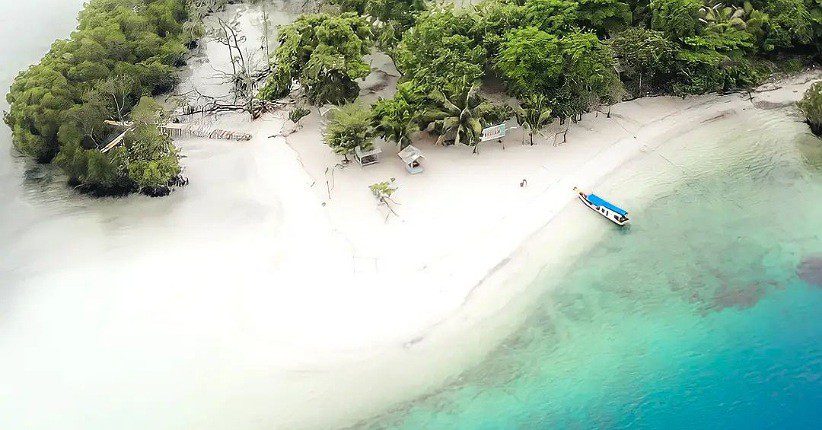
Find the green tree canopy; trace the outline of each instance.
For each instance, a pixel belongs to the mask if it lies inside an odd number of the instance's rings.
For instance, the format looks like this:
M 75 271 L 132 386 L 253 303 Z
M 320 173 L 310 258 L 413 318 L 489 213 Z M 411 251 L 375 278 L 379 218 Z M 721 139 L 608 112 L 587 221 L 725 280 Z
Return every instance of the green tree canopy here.
M 815 134 L 822 136 L 822 81 L 813 84 L 806 92 L 803 98 L 798 104 L 800 109 L 806 117 L 808 123 Z
M 621 32 L 612 40 L 611 45 L 620 65 L 623 78 L 635 84 L 638 93 L 642 93 L 645 88 L 661 89 L 666 87 L 673 76 L 673 68 L 679 49 L 678 45 L 666 39 L 663 32 L 638 27 L 634 27 Z
M 702 26 L 699 20 L 700 16 L 700 9 L 703 5 L 702 0 L 651 0 L 650 5 L 650 9 L 652 13 L 651 22 L 651 27 L 655 30 L 663 31 L 669 38 L 681 40 L 687 37 L 697 35 L 700 31 Z
M 371 124 L 372 118 L 370 110 L 365 106 L 359 103 L 352 103 L 334 109 L 326 126 L 324 134 L 324 142 L 336 153 L 342 155 L 347 159 L 347 155 L 356 148 L 359 147 L 364 150 L 370 150 L 373 145 L 374 132 Z
M 475 84 L 470 86 L 464 82 L 461 90 L 448 97 L 440 91 L 435 91 L 429 95 L 429 108 L 419 116 L 420 129 L 425 129 L 430 127 L 433 132 L 439 136 L 435 144 L 439 145 L 450 144 L 476 146 L 481 140 L 484 118 L 493 111 L 494 105 L 478 96 L 479 86 Z
M 426 9 L 426 5 L 424 0 L 368 0 L 365 5 L 363 12 L 379 20 L 383 23 L 397 22 L 403 30 L 412 26 L 418 13 Z
M 559 39 L 553 35 L 532 26 L 510 31 L 501 46 L 496 64 L 497 68 L 515 94 L 522 95 L 542 93 L 548 93 L 550 89 L 558 87 L 561 83 L 563 68 L 563 60 L 562 49 Z
M 524 24 L 536 27 L 544 31 L 554 34 L 560 34 L 575 27 L 580 18 L 579 2 L 571 0 L 529 0 L 524 3 L 525 12 L 524 15 Z
M 496 65 L 501 75 L 514 94 L 524 98 L 530 95 L 541 94 L 551 98 L 554 113 L 563 118 L 583 113 L 599 103 L 615 100 L 621 86 L 614 68 L 613 54 L 610 48 L 599 40 L 595 34 L 576 31 L 566 35 L 560 39 L 553 35 L 533 27 L 528 27 L 510 32 L 501 46 Z
M 426 93 L 437 90 L 449 95 L 459 90 L 458 86 L 464 81 L 472 82 L 483 77 L 486 54 L 484 48 L 470 36 L 474 18 L 470 14 L 456 11 L 450 7 L 424 13 L 419 19 L 417 25 L 405 33 L 396 51 L 394 59 L 398 69 L 403 75 L 403 79 L 413 81 Z
M 581 114 L 602 103 L 611 103 L 619 100 L 622 89 L 622 85 L 616 73 L 612 50 L 591 33 L 576 32 L 565 36 L 561 41 L 563 58 L 562 84 L 554 98 L 554 111 L 561 119 Z
M 181 172 L 178 152 L 171 139 L 160 130 L 160 126 L 166 123 L 167 116 L 161 106 L 153 99 L 149 97 L 143 97 L 132 112 L 132 119 L 134 126 L 126 135 L 125 139 L 128 157 L 128 175 L 143 192 L 152 195 L 168 194 L 168 183 Z
M 183 27 L 189 16 L 188 3 L 178 0 L 90 0 L 80 14 L 77 29 L 68 39 L 56 41 L 41 61 L 17 76 L 7 96 L 10 108 L 4 120 L 11 127 L 15 146 L 22 152 L 42 162 L 49 162 L 63 150 L 60 165 L 70 169 L 69 176 L 78 181 L 98 182 L 110 185 L 123 176 L 112 155 L 89 153 L 108 131 L 100 124 L 102 119 L 124 117 L 142 94 L 157 94 L 171 89 L 176 81 L 175 67 L 181 65 L 188 40 Z
M 520 4 L 504 0 L 484 0 L 475 7 L 475 19 L 471 21 L 470 33 L 475 40 L 480 40 L 489 58 L 495 57 L 499 50 L 499 46 L 505 39 L 507 33 L 521 27 L 526 26 L 526 8 Z
M 616 31 L 624 29 L 631 24 L 632 14 L 629 5 L 624 2 L 617 0 L 578 0 L 579 8 L 579 20 L 578 24 L 583 28 L 592 30 L 602 37 Z
M 401 149 L 411 144 L 411 137 L 412 133 L 419 130 L 419 126 L 415 122 L 418 112 L 422 108 L 423 94 L 410 81 L 398 85 L 394 98 L 378 100 L 372 108 L 373 126 L 378 137 L 397 143 Z
M 359 87 L 354 80 L 366 77 L 370 72 L 370 65 L 363 61 L 363 56 L 368 53 L 372 45 L 372 37 L 371 28 L 368 22 L 354 13 L 344 13 L 338 16 L 322 13 L 303 15 L 291 24 L 280 28 L 280 46 L 274 51 L 275 72 L 269 79 L 266 88 L 261 90 L 261 97 L 271 99 L 283 96 L 291 89 L 292 81 L 297 80 L 303 86 L 310 101 L 315 104 L 335 103 L 340 104 L 353 100 L 359 94 Z
M 758 8 L 769 15 L 768 26 L 769 30 L 767 36 L 766 45 L 782 49 L 811 43 L 813 36 L 812 17 L 803 0 L 760 0 L 753 3 Z M 814 7 L 819 7 L 818 2 Z

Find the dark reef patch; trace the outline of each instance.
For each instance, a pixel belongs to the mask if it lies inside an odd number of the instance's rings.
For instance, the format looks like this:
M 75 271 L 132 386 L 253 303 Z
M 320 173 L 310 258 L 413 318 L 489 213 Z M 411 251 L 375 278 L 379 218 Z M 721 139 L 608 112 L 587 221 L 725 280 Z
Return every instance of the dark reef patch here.
M 711 308 L 717 312 L 727 308 L 734 308 L 742 310 L 751 308 L 757 304 L 767 292 L 766 286 L 759 282 L 753 282 L 743 286 L 736 286 L 724 285 L 717 290 L 713 299 Z
M 807 257 L 796 267 L 796 273 L 798 277 L 811 285 L 818 287 L 822 287 L 822 255 L 816 255 L 814 256 Z

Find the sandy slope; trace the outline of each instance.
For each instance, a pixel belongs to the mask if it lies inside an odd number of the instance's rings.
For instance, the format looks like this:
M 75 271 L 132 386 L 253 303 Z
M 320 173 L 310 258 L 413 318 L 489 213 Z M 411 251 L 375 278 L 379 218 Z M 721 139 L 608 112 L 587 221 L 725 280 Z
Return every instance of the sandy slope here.
M 613 106 L 610 117 L 591 113 L 569 128 L 566 144 L 554 145 L 555 134 L 567 128 L 557 124 L 545 131 L 534 146 L 524 145 L 523 129 L 515 130 L 503 143 L 483 143 L 477 156 L 467 147 L 437 147 L 426 134 L 417 135 L 414 143 L 426 153 L 425 173 L 413 176 L 406 173 L 392 144 L 377 142 L 383 150 L 381 163 L 363 168 L 353 163 L 345 165 L 322 141 L 322 116 L 329 108 L 314 109 L 297 130 L 280 111 L 252 124 L 245 119 L 223 118 L 224 127 L 245 129 L 253 133 L 254 163 L 247 168 L 260 200 L 277 202 L 277 225 L 269 236 L 263 229 L 258 239 L 271 244 L 268 284 L 273 286 L 257 303 L 245 302 L 243 310 L 250 341 L 271 341 L 270 354 L 255 357 L 262 374 L 255 385 L 266 393 L 239 390 L 235 396 L 266 411 L 257 418 L 283 428 L 326 427 L 365 418 L 378 409 L 427 392 L 478 359 L 515 327 L 537 291 L 529 287 L 546 264 L 557 273 L 595 237 L 610 228 L 610 224 L 584 211 L 554 219 L 574 198 L 572 186 L 601 190 L 630 209 L 643 205 L 642 187 L 622 190 L 609 180 L 615 168 L 652 169 L 653 163 L 627 163 L 644 154 L 648 158 L 669 139 L 706 121 L 733 118 L 750 110 L 788 104 L 798 99 L 818 71 L 760 89 L 752 102 L 744 95 L 641 99 Z M 398 74 L 389 58 L 378 53 L 371 58 L 374 71 L 361 85 L 364 100 L 391 96 Z M 367 186 L 391 178 L 396 178 L 396 217 L 379 206 Z M 207 145 L 207 141 L 182 142 L 183 148 Z M 241 415 L 220 415 L 227 423 Z M 259 293 L 260 286 L 249 293 L 249 299 Z M 195 181 L 195 165 L 189 171 Z
M 740 118 L 748 112 L 794 102 L 819 72 L 790 79 L 780 90 L 767 86 L 754 95 L 753 103 L 743 95 L 643 99 L 614 105 L 610 119 L 592 113 L 570 128 L 567 144 L 552 146 L 552 134 L 565 128 L 555 127 L 535 146 L 522 145 L 522 136 L 516 133 L 505 140 L 505 149 L 498 143 L 483 144 L 478 155 L 463 147 L 436 147 L 422 135 L 414 142 L 426 153 L 425 174 L 408 176 L 390 144 L 383 144 L 383 162 L 364 168 L 351 164 L 340 168 L 340 159 L 321 143 L 321 117 L 316 111 L 304 121 L 301 129 L 287 137 L 268 140 L 276 159 L 267 168 L 260 159 L 261 181 L 276 171 L 284 217 L 282 230 L 289 232 L 275 241 L 289 250 L 279 262 L 278 281 L 292 286 L 282 324 L 300 334 L 291 339 L 295 354 L 282 362 L 284 373 L 275 379 L 286 395 L 271 408 L 273 422 L 290 427 L 323 427 L 361 418 L 379 408 L 428 391 L 483 355 L 516 325 L 534 292 L 528 286 L 547 262 L 557 270 L 584 248 L 584 235 L 605 231 L 611 225 L 583 211 L 577 213 L 588 232 L 580 232 L 577 222 L 565 219 L 557 226 L 548 223 L 573 200 L 572 186 L 599 189 L 631 209 L 643 205 L 642 188 L 620 189 L 608 180 L 615 169 L 652 167 L 649 163 L 627 163 L 639 156 L 656 157 L 655 150 L 671 138 L 707 122 Z M 388 216 L 370 194 L 369 184 L 396 177 L 397 216 Z M 256 129 L 258 141 L 277 131 L 263 126 Z M 382 88 L 379 78 L 364 85 L 364 95 L 374 86 Z M 518 185 L 523 178 L 529 181 L 525 188 Z

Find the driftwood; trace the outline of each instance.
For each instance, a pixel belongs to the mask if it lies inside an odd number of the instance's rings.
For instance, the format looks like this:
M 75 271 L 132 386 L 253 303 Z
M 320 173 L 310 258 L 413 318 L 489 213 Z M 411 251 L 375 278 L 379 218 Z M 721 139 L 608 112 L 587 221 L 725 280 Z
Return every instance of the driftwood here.
M 554 135 L 554 139 L 553 146 L 555 147 L 563 144 L 566 143 L 567 139 L 567 135 L 569 131 L 569 128 L 566 128 L 566 130 L 562 132 L 559 132 Z M 563 139 L 562 142 L 558 143 L 556 142 L 557 136 L 561 135 L 559 134 L 563 135 Z
M 199 115 L 214 114 L 226 112 L 250 112 L 253 119 L 257 119 L 264 113 L 276 111 L 288 105 L 295 103 L 294 100 L 269 101 L 265 100 L 253 99 L 240 103 L 230 100 L 232 97 L 228 95 L 218 97 L 205 95 L 195 88 L 187 93 L 183 94 L 184 97 L 191 99 L 191 95 L 195 93 L 194 104 L 189 104 L 178 109 L 174 114 L 179 118 L 194 115 Z
M 348 161 L 343 161 L 345 162 L 338 163 L 331 167 L 327 167 L 325 171 L 326 183 L 326 187 L 327 191 L 328 199 L 331 200 L 332 196 L 331 194 L 334 188 L 335 184 L 335 180 L 334 173 L 337 168 L 341 170 L 348 166 Z M 330 172 L 330 178 L 328 177 Z
M 249 108 L 246 104 L 235 104 L 215 102 L 206 105 L 196 106 L 188 106 L 176 114 L 178 117 L 182 117 L 194 115 L 200 115 L 213 114 L 227 112 L 248 112 Z M 251 108 L 252 118 L 257 119 L 264 113 L 276 111 L 295 102 L 275 101 L 276 102 L 255 100 Z
M 275 109 L 276 105 L 255 99 L 257 90 L 272 72 L 264 46 L 255 50 L 246 49 L 246 36 L 241 34 L 236 20 L 225 20 L 216 16 L 216 26 L 211 30 L 213 39 L 227 49 L 230 70 L 219 70 L 208 64 L 213 72 L 213 78 L 230 87 L 227 94 L 219 96 L 205 95 L 196 88 L 180 95 L 189 101 L 176 113 L 178 117 L 202 114 L 245 111 L 251 114 L 253 119 L 257 119 L 265 112 Z M 235 3 L 230 0 L 205 0 L 197 2 L 203 16 L 220 9 L 226 4 Z M 259 61 L 259 53 L 266 57 L 264 61 Z
M 127 130 L 123 132 L 114 139 L 104 147 L 101 150 L 102 153 L 106 153 L 116 146 L 123 142 L 125 138 L 125 137 L 129 130 L 127 128 Z

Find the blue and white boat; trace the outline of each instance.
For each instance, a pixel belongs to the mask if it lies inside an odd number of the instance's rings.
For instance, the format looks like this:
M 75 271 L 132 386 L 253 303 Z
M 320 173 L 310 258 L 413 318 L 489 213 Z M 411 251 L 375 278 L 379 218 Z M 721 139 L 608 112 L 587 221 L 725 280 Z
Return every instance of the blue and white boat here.
M 578 193 L 579 199 L 587 206 L 601 215 L 618 225 L 623 226 L 629 223 L 628 212 L 625 210 L 613 204 L 594 194 L 586 194 L 575 187 L 574 191 Z

